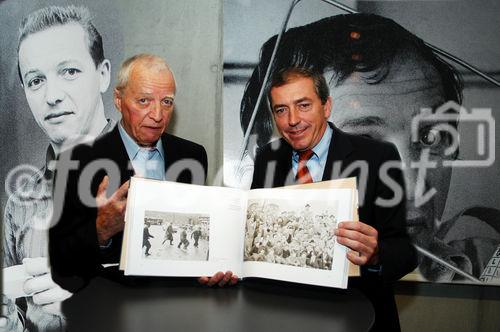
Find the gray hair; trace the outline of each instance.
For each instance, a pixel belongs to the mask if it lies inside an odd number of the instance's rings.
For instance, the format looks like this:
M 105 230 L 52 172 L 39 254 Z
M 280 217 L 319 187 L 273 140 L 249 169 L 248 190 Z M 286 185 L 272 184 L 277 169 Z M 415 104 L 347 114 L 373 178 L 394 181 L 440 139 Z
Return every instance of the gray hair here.
M 167 69 L 171 73 L 175 84 L 175 78 L 174 74 L 166 62 L 162 57 L 155 55 L 146 53 L 142 53 L 130 57 L 124 61 L 118 73 L 117 83 L 115 89 L 119 91 L 123 90 L 128 84 L 130 74 L 134 66 L 139 62 L 143 62 L 146 66 L 151 67 L 155 67 L 159 69 Z
M 88 9 L 82 6 L 73 6 L 71 5 L 66 7 L 56 6 L 45 7 L 29 14 L 22 19 L 19 29 L 18 48 L 18 54 L 21 42 L 30 35 L 47 29 L 56 26 L 60 26 L 71 23 L 80 24 L 86 33 L 87 41 L 90 54 L 96 67 L 105 60 L 101 36 L 91 21 L 92 17 Z M 22 78 L 18 63 L 18 72 L 22 83 Z

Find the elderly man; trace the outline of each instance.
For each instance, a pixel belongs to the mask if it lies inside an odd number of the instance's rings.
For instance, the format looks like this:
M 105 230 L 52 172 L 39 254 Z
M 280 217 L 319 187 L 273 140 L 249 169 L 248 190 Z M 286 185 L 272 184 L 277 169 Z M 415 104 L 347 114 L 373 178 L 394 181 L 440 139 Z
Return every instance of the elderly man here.
M 54 280 L 64 288 L 73 291 L 79 290 L 93 277 L 102 273 L 117 274 L 103 269 L 101 263 L 118 263 L 120 255 L 129 178 L 135 174 L 144 177 L 188 183 L 204 184 L 207 170 L 207 154 L 202 146 L 184 139 L 165 133 L 174 109 L 176 86 L 174 75 L 165 61 L 158 56 L 141 53 L 126 60 L 119 71 L 117 85 L 114 92 L 114 104 L 123 117 L 118 126 L 93 144 L 77 146 L 71 153 L 61 156 L 58 163 L 54 199 L 61 209 L 61 218 L 55 220 L 50 232 L 49 252 Z M 230 273 L 217 273 L 213 278 L 202 278 L 201 282 L 211 284 L 218 283 L 223 284 L 236 282 L 237 278 Z
M 418 123 L 416 140 L 412 138 L 412 123 L 424 108 L 455 115 L 462 102 L 462 83 L 456 70 L 440 58 L 420 39 L 389 19 L 375 15 L 355 14 L 333 16 L 301 27 L 290 29 L 284 36 L 272 69 L 273 72 L 292 65 L 302 66 L 323 72 L 329 83 L 333 104 L 330 120 L 341 129 L 347 132 L 394 143 L 403 161 L 407 198 L 407 229 L 414 243 L 463 271 L 480 278 L 500 242 L 500 212 L 496 209 L 477 207 L 465 209 L 449 220 L 441 220 L 447 200 L 451 177 L 451 168 L 443 166 L 443 161 L 452 161 L 458 157 L 458 148 L 449 154 L 448 149 L 453 146 L 458 120 L 447 122 L 437 119 Z M 263 45 L 261 60 L 246 88 L 241 110 L 242 125 L 245 130 L 256 101 L 256 94 L 262 83 L 259 78 L 267 66 L 276 36 Z M 423 255 L 419 269 L 425 278 L 435 281 L 463 280 L 463 276 Z M 257 114 L 257 118 L 253 131 L 258 134 L 258 142 L 261 146 L 271 138 L 272 124 L 267 106 L 262 103 Z M 424 168 L 417 165 L 427 157 L 430 167 Z
M 392 290 L 392 283 L 414 269 L 417 263 L 415 251 L 405 230 L 405 214 L 404 185 L 401 170 L 397 166 L 399 158 L 396 148 L 391 144 L 345 133 L 326 121 L 331 114 L 332 101 L 327 83 L 321 72 L 313 72 L 305 68 L 291 67 L 276 72 L 271 80 L 269 98 L 276 126 L 282 138 L 263 147 L 256 156 L 252 188 L 275 187 L 296 183 L 308 183 L 336 178 L 340 176 L 356 176 L 360 187 L 366 188 L 360 191 L 359 204 L 359 217 L 361 222 L 345 221 L 338 224 L 338 228 L 335 232 L 338 242 L 352 249 L 346 256 L 353 263 L 362 266 L 362 275 L 359 286 L 372 301 L 376 311 L 376 328 L 393 329 L 399 326 L 397 311 Z M 361 163 L 366 167 L 367 176 L 363 175 L 363 168 L 356 167 Z M 380 170 L 390 164 L 395 164 L 385 172 Z M 381 200 L 395 200 L 386 204 Z
M 67 6 L 69 7 L 47 7 L 31 13 L 21 21 L 18 45 L 18 68 L 20 80 L 31 111 L 37 123 L 51 142 L 46 153 L 46 164 L 10 196 L 6 206 L 4 222 L 3 260 L 4 268 L 22 264 L 31 278 L 24 283 L 24 289 L 28 296 L 19 299 L 20 305 L 25 307 L 22 300 L 26 299 L 27 307 L 20 310 L 26 312 L 25 328 L 31 331 L 63 329 L 64 319 L 60 314 L 58 308 L 61 301 L 71 295 L 57 286 L 52 280 L 48 264 L 48 241 L 47 228 L 52 214 L 52 189 L 54 170 L 52 162 L 60 152 L 82 141 L 91 139 L 111 129 L 113 122 L 105 119 L 102 95 L 107 89 L 110 81 L 110 63 L 104 56 L 101 36 L 91 22 L 88 10 L 82 7 Z M 14 330 L 17 319 L 15 316 L 8 324 Z M 12 269 L 4 269 L 4 277 L 8 277 Z

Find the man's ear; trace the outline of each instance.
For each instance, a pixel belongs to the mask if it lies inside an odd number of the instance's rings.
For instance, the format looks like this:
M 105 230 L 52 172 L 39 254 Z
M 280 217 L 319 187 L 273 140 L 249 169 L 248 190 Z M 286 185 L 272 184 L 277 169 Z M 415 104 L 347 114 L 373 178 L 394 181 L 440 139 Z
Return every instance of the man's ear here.
M 122 100 L 121 93 L 118 89 L 115 88 L 114 90 L 113 97 L 114 104 L 117 110 L 121 113 L 121 104 Z
M 110 84 L 111 69 L 111 65 L 109 60 L 108 59 L 104 59 L 98 67 L 97 69 L 99 73 L 100 77 L 100 92 L 102 93 L 106 92 Z
M 327 100 L 323 106 L 324 111 L 325 115 L 325 119 L 328 119 L 330 117 L 332 106 L 332 97 L 330 96 L 328 96 Z

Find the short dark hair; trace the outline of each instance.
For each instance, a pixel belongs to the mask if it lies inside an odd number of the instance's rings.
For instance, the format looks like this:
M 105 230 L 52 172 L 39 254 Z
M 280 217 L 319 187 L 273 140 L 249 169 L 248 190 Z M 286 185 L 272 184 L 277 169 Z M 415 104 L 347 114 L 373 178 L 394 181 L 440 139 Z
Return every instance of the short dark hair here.
M 290 29 L 283 35 L 271 69 L 271 75 L 284 68 L 300 67 L 323 73 L 332 70 L 335 74 L 334 80 L 328 83 L 339 85 L 354 72 L 367 73 L 359 76 L 366 84 L 378 84 L 386 78 L 394 59 L 404 54 L 415 54 L 431 65 L 437 72 L 441 82 L 445 99 L 461 104 L 463 86 L 461 78 L 455 68 L 436 55 L 425 42 L 390 19 L 372 14 L 347 14 L 329 17 L 303 26 Z M 277 37 L 275 34 L 261 48 L 260 60 L 246 86 L 240 109 L 240 121 L 243 131 L 246 131 L 265 75 Z M 271 137 L 273 130 L 272 118 L 266 103 L 260 103 L 252 130 L 252 134 L 257 134 L 257 144 L 261 146 L 267 143 Z M 270 85 L 268 82 L 265 88 L 269 92 Z
M 76 23 L 80 25 L 86 33 L 89 52 L 96 67 L 105 60 L 102 40 L 101 36 L 91 21 L 91 16 L 89 11 L 86 7 L 80 6 L 74 6 L 70 5 L 65 7 L 57 6 L 53 6 L 45 7 L 30 13 L 22 19 L 19 29 L 18 48 L 17 50 L 19 55 L 19 48 L 23 40 L 30 35 L 47 29 L 56 26 L 60 26 L 71 23 Z M 21 83 L 23 82 L 18 61 L 18 72 Z
M 323 105 L 326 103 L 330 94 L 329 91 L 329 87 L 324 76 L 321 72 L 314 71 L 307 68 L 299 67 L 292 67 L 288 68 L 284 68 L 274 73 L 271 79 L 270 87 L 268 95 L 269 101 L 272 105 L 272 101 L 270 91 L 273 87 L 277 87 L 282 86 L 288 83 L 298 77 L 311 78 L 313 81 L 316 93 L 320 99 Z

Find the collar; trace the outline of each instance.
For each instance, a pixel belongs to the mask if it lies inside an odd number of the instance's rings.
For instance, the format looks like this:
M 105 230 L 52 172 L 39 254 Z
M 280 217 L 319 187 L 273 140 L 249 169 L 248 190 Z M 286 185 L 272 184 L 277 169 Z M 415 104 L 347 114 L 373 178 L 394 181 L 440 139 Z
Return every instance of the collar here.
M 322 160 L 324 165 L 326 161 L 326 157 L 328 154 L 330 144 L 333 134 L 333 130 L 328 124 L 326 128 L 326 129 L 321 139 L 311 150 L 315 153 L 314 154 L 313 158 L 317 157 L 320 161 Z M 292 155 L 293 160 L 298 162 L 298 157 L 299 159 L 298 152 L 294 150 L 293 151 L 293 157 Z
M 122 125 L 121 120 L 118 124 L 118 130 L 130 160 L 134 160 L 137 155 L 137 154 L 141 148 L 145 149 L 144 148 L 139 146 L 129 135 L 125 130 Z M 162 159 L 163 157 L 164 159 L 164 151 L 163 146 L 161 141 L 161 137 L 160 137 L 155 146 L 155 147 L 158 151 Z
M 106 125 L 101 132 L 98 137 L 99 137 L 109 132 L 114 128 L 116 124 L 115 120 L 111 119 L 107 119 L 107 123 Z

